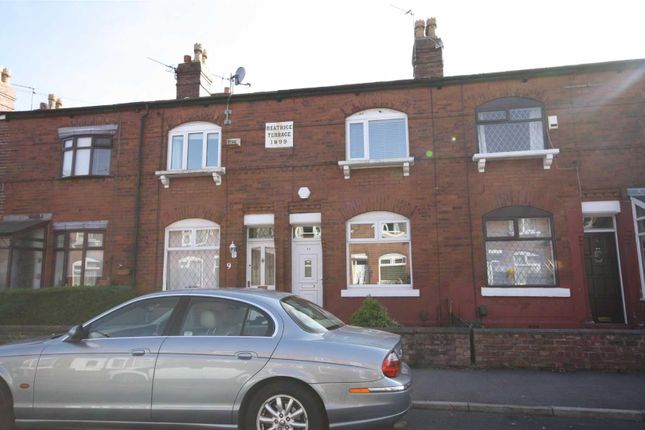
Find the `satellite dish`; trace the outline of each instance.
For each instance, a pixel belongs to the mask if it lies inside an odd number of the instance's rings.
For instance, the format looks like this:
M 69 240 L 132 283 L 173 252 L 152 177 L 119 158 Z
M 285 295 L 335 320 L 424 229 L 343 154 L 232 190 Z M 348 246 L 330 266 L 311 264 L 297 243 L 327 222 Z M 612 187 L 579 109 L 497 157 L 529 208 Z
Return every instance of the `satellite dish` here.
M 242 82 L 245 76 L 245 71 L 244 67 L 238 67 L 233 77 L 235 84 L 236 85 L 240 85 Z

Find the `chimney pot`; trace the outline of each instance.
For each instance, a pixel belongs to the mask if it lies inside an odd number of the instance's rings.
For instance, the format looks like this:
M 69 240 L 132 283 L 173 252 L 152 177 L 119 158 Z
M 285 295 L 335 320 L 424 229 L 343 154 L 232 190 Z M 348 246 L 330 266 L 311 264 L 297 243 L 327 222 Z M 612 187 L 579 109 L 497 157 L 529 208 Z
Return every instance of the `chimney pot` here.
M 0 65 L 1 75 L 1 82 L 6 85 L 9 85 L 9 81 L 11 76 L 11 73 L 9 69 L 8 68 L 4 68 L 1 66 Z
M 210 86 L 212 81 L 210 77 L 205 64 L 206 58 L 206 53 L 201 43 L 195 43 L 194 48 L 195 57 L 191 59 L 190 55 L 184 56 L 184 63 L 178 65 L 176 72 L 177 83 L 176 86 L 177 91 L 176 96 L 177 99 L 196 98 L 210 95 Z
M 47 110 L 48 108 L 48 107 L 47 103 L 43 102 L 41 102 L 40 105 L 40 110 Z
M 412 60 L 414 79 L 426 79 L 439 78 L 443 77 L 443 61 L 442 54 L 443 44 L 440 38 L 436 34 L 436 26 L 437 28 L 436 18 L 432 17 L 426 21 L 418 20 L 415 23 L 415 37 Z
M 63 107 L 63 103 L 60 97 L 57 97 L 55 101 L 55 109 L 61 109 Z
M 9 69 L 4 67 L 0 65 L 0 111 L 13 111 L 15 108 L 15 102 L 16 98 L 14 89 L 11 87 L 10 82 L 11 73 Z
M 48 97 L 48 109 L 55 109 L 55 104 L 56 96 L 53 94 L 49 94 Z

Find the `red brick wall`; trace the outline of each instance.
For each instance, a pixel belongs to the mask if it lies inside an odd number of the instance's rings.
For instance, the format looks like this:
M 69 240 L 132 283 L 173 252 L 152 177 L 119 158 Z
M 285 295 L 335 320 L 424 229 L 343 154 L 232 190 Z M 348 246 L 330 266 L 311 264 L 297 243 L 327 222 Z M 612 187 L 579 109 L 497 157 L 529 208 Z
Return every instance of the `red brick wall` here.
M 489 313 L 480 322 L 487 326 L 545 327 L 584 327 L 591 321 L 581 250 L 583 236 L 580 201 L 619 199 L 623 209 L 618 218 L 618 234 L 629 325 L 645 324 L 631 212 L 625 188 L 644 185 L 645 143 L 641 125 L 644 81 L 629 70 L 555 75 L 525 80 L 515 78 L 429 87 L 352 91 L 312 96 L 278 97 L 246 102 L 232 97 L 232 125 L 224 126 L 224 102 L 151 107 L 144 126 L 143 168 L 136 284 L 142 292 L 162 289 L 164 230 L 170 223 L 187 218 L 205 218 L 221 225 L 220 287 L 244 286 L 246 275 L 245 213 L 274 213 L 278 289 L 291 290 L 291 228 L 287 219 L 291 212 L 321 212 L 325 306 L 347 320 L 362 299 L 340 297 L 347 283 L 345 222 L 353 216 L 370 211 L 392 211 L 410 219 L 414 287 L 420 291 L 419 298 L 382 298 L 395 319 L 405 324 L 447 324 L 452 313 L 468 321 L 477 320 L 476 306 L 485 306 Z M 106 113 L 49 112 L 24 119 L 8 117 L 8 142 L 0 155 L 9 161 L 2 179 L 6 195 L 4 214 L 53 213 L 53 221 L 108 220 L 104 282 L 121 283 L 134 282 L 118 265 L 133 268 L 135 191 L 140 118 L 143 112 L 126 109 Z M 480 288 L 486 284 L 485 261 L 481 218 L 487 211 L 510 205 L 530 205 L 552 212 L 559 286 L 571 290 L 571 298 L 505 298 L 481 297 Z M 544 102 L 546 115 L 558 115 L 560 128 L 549 132 L 552 145 L 561 151 L 550 170 L 543 170 L 541 159 L 488 162 L 485 173 L 479 173 L 471 157 L 477 150 L 474 113 L 477 106 L 492 99 L 510 96 L 530 97 Z M 345 158 L 345 118 L 358 111 L 380 107 L 394 109 L 408 114 L 410 153 L 416 161 L 405 178 L 400 168 L 359 170 L 346 181 L 337 163 Z M 168 130 L 188 121 L 208 121 L 223 126 L 223 138 L 241 138 L 241 147 L 222 147 L 222 164 L 227 170 L 219 187 L 209 177 L 172 179 L 169 190 L 162 187 L 154 172 L 166 168 Z M 60 126 L 118 124 L 120 129 L 114 140 L 112 177 L 58 179 L 62 153 L 57 131 Z M 294 120 L 294 148 L 264 149 L 264 123 Z M 53 252 L 47 252 L 45 284 L 52 282 Z M 296 194 L 302 185 L 311 188 L 311 198 L 303 201 Z M 233 240 L 238 246 L 238 259 L 231 259 L 226 249 Z

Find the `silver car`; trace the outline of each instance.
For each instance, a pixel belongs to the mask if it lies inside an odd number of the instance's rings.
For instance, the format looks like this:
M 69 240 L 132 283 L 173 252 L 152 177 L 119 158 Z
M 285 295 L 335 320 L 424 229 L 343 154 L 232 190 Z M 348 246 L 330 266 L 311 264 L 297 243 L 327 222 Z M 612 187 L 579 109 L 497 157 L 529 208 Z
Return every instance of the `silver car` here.
M 156 293 L 129 301 L 57 337 L 0 346 L 0 430 L 9 430 L 15 426 L 100 427 L 132 428 L 154 424 L 164 427 L 258 430 L 371 429 L 391 426 L 405 414 L 410 406 L 411 373 L 401 359 L 400 336 L 380 331 L 348 326 L 324 309 L 291 294 L 258 290 L 221 289 L 217 290 L 190 290 Z

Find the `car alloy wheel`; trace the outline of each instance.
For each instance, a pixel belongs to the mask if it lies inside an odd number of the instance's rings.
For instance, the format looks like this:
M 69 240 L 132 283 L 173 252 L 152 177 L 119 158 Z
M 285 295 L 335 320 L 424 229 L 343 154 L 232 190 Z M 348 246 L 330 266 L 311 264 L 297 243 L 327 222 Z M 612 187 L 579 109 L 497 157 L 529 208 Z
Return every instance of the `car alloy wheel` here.
M 289 395 L 283 394 L 278 394 L 265 401 L 258 413 L 256 422 L 257 430 L 307 430 L 309 429 L 307 412 L 302 404 L 295 398 Z

